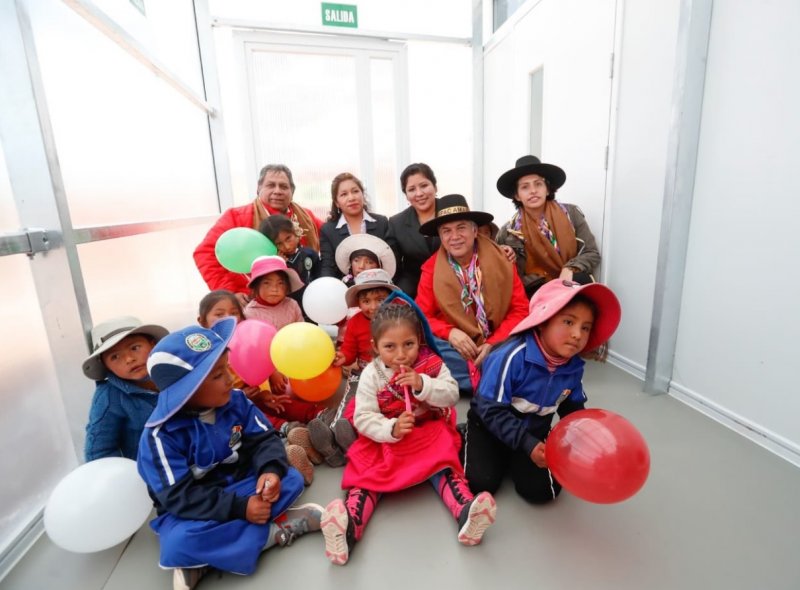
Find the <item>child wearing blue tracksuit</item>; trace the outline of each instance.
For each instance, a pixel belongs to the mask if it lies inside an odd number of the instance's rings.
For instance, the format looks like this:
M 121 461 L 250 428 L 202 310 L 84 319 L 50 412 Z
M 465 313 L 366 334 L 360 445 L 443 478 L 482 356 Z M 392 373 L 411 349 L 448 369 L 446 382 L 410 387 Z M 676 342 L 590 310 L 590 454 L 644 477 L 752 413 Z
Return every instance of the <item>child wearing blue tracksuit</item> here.
M 84 453 L 87 462 L 106 457 L 123 457 L 136 460 L 139 441 L 146 422 L 156 405 L 158 393 L 157 389 L 147 373 L 146 364 L 149 353 L 158 341 L 169 332 L 164 327 L 156 325 L 145 325 L 137 318 L 130 316 L 122 316 L 96 325 L 91 332 L 93 352 L 82 364 L 83 373 L 96 384 L 87 423 Z
M 310 504 L 289 508 L 304 489 L 302 476 L 288 464 L 282 441 L 263 414 L 238 390 L 231 390 L 231 378 L 227 366 L 227 346 L 236 324 L 235 317 L 221 319 L 209 329 L 193 326 L 173 333 L 161 340 L 151 353 L 147 364 L 150 375 L 160 390 L 158 403 L 143 432 L 139 446 L 138 468 L 159 513 L 150 525 L 160 538 L 160 565 L 174 570 L 173 588 L 192 589 L 210 567 L 241 574 L 253 574 L 260 552 L 274 545 L 286 546 L 297 536 L 320 528 L 321 506 Z
M 569 281 L 554 280 L 547 283 L 534 294 L 530 302 L 529 315 L 512 330 L 509 338 L 489 354 L 484 362 L 477 394 L 471 401 L 464 437 L 464 460 L 465 474 L 473 493 L 497 491 L 506 472 L 510 473 L 518 494 L 531 503 L 544 503 L 555 499 L 562 488 L 548 470 L 544 451 L 553 416 L 556 412 L 562 417 L 584 408 L 586 397 L 582 384 L 584 361 L 577 355 L 584 350 L 593 350 L 608 340 L 618 325 L 621 313 L 619 303 L 611 290 L 599 283 L 583 285 Z

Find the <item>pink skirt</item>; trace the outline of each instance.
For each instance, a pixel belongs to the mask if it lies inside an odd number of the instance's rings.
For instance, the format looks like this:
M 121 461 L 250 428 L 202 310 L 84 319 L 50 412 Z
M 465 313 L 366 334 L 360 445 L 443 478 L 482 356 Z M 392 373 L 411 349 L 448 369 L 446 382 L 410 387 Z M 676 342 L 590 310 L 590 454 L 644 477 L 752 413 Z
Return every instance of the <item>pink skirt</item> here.
M 412 432 L 396 443 L 378 443 L 361 434 L 347 452 L 348 461 L 345 467 L 342 482 L 342 489 L 358 487 L 377 492 L 394 492 L 417 485 L 443 469 L 452 469 L 455 473 L 463 475 L 463 469 L 459 461 L 460 437 L 455 429 L 455 412 L 452 412 L 449 419 L 429 420 L 414 428 Z

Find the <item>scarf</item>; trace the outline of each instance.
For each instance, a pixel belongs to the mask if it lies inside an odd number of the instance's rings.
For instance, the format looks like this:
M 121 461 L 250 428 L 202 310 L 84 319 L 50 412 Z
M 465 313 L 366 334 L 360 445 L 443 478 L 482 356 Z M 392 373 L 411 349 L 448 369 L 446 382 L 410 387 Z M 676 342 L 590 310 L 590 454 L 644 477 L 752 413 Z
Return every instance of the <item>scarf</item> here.
M 546 363 L 548 371 L 551 373 L 555 372 L 557 367 L 567 364 L 572 359 L 549 354 L 545 349 L 541 341 L 538 329 L 534 329 L 533 333 L 535 341 Z
M 438 306 L 449 323 L 468 334 L 477 345 L 481 345 L 504 319 L 509 308 L 513 289 L 514 270 L 497 244 L 479 234 L 476 238 L 476 252 L 473 256 L 474 266 L 480 270 L 480 278 L 474 270 L 474 284 L 471 290 L 463 275 L 459 277 L 450 264 L 448 255 L 443 246 L 439 249 L 433 275 L 433 290 Z M 482 328 L 477 314 L 483 314 L 485 318 L 486 334 Z M 480 311 L 476 302 L 479 298 L 483 309 Z M 473 266 L 472 260 L 467 270 L 467 282 L 469 279 L 469 267 Z M 466 292 L 467 298 L 463 298 Z
M 319 238 L 317 229 L 313 219 L 307 211 L 294 203 L 290 203 L 289 207 L 283 212 L 275 210 L 273 211 L 284 215 L 290 219 L 295 224 L 300 227 L 303 233 L 300 241 L 301 245 L 309 247 L 318 252 L 319 252 Z M 258 197 L 254 201 L 254 229 L 258 230 L 264 220 L 272 214 L 262 203 Z
M 391 378 L 387 378 L 381 367 L 378 357 L 372 361 L 381 382 L 381 387 L 377 393 L 377 400 L 382 414 L 390 419 L 399 417 L 406 409 L 405 396 L 402 386 L 395 386 L 396 379 L 400 375 L 399 371 L 394 373 Z M 428 346 L 421 345 L 417 359 L 413 366 L 414 371 L 420 374 L 425 374 L 433 378 L 438 378 L 443 362 Z M 413 413 L 417 424 L 427 420 L 431 420 L 449 416 L 450 408 L 443 408 L 431 407 L 425 402 L 420 401 L 412 394 L 409 396 Z
M 459 263 L 448 254 L 447 259 L 449 264 L 453 270 L 461 286 L 461 301 L 464 308 L 465 312 L 474 309 L 476 319 L 483 338 L 489 337 L 489 327 L 482 295 L 482 273 L 478 263 L 477 250 L 477 242 L 473 247 L 473 255 L 467 267 L 463 268 Z
M 543 215 L 538 219 L 523 209 L 516 223 L 520 223 L 526 251 L 525 274 L 536 274 L 551 280 L 558 277 L 565 264 L 577 255 L 577 242 L 574 228 L 564 207 L 555 201 L 551 200 L 546 202 Z

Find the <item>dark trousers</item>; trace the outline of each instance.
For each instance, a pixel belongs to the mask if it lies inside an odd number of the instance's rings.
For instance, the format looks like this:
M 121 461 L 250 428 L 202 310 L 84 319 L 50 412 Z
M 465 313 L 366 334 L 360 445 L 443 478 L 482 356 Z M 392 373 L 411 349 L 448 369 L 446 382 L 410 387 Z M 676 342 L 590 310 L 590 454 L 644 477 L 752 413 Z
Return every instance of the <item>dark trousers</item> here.
M 554 500 L 561 491 L 561 486 L 553 477 L 549 470 L 535 465 L 524 451 L 511 449 L 489 432 L 471 408 L 467 416 L 467 421 L 462 450 L 465 475 L 474 494 L 484 491 L 494 494 L 500 486 L 505 475 L 509 473 L 514 483 L 516 491 L 522 498 L 531 503 L 540 504 Z

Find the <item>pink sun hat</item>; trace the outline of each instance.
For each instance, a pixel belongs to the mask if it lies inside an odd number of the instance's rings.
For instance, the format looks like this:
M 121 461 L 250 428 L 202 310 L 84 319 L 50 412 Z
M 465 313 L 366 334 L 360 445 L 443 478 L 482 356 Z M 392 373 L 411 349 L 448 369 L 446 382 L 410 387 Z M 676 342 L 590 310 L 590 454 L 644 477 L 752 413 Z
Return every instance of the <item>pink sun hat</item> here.
M 609 287 L 599 283 L 592 283 L 584 285 L 570 281 L 557 279 L 548 282 L 536 291 L 531 299 L 529 306 L 529 315 L 512 329 L 511 334 L 516 334 L 540 325 L 548 320 L 569 304 L 572 299 L 580 293 L 594 303 L 597 309 L 589 339 L 584 350 L 588 351 L 596 348 L 608 340 L 613 334 L 618 326 L 621 316 L 621 307 L 619 301 Z
M 285 260 L 279 256 L 261 256 L 254 260 L 251 267 L 250 280 L 247 287 L 252 288 L 255 281 L 262 276 L 276 272 L 282 272 L 286 274 L 289 280 L 289 292 L 292 293 L 302 288 L 304 284 L 295 270 L 291 268 L 287 267 Z

